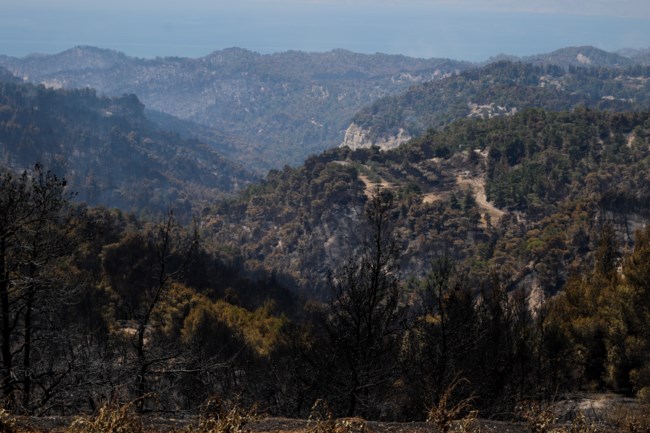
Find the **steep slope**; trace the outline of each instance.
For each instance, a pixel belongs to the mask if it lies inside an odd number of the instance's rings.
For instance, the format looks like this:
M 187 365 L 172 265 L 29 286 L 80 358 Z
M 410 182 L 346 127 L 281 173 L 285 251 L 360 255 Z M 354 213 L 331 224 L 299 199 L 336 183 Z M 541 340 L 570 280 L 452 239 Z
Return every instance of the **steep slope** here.
M 79 199 L 90 203 L 142 211 L 158 211 L 173 207 L 178 212 L 186 213 L 225 193 L 230 193 L 246 185 L 253 178 L 238 165 L 228 160 L 210 147 L 195 140 L 183 140 L 178 135 L 162 131 L 149 122 L 144 115 L 144 107 L 134 95 L 115 98 L 97 97 L 94 90 L 54 90 L 39 86 L 0 82 L 0 157 L 3 164 L 16 169 L 22 169 L 39 162 L 67 179 L 70 189 L 79 193 Z
M 262 184 L 252 185 L 239 198 L 218 205 L 205 222 L 219 243 L 241 249 L 250 269 L 266 268 L 294 278 L 294 284 L 312 294 L 324 289 L 325 275 L 355 249 L 360 235 L 359 225 L 368 196 L 381 189 L 391 192 L 395 200 L 395 229 L 402 249 L 402 271 L 408 275 L 423 275 L 432 256 L 443 254 L 454 256 L 476 278 L 486 278 L 492 269 L 512 277 L 512 285 L 533 274 L 537 285 L 550 293 L 560 288 L 570 271 L 588 265 L 600 228 L 606 219 L 614 222 L 623 242 L 630 242 L 634 229 L 650 215 L 650 112 L 616 114 L 581 109 L 571 113 L 553 113 L 540 110 L 528 110 L 510 117 L 465 120 L 431 133 L 393 151 L 381 152 L 376 148 L 354 150 L 340 148 L 309 159 L 301 168 L 272 171 Z
M 203 58 L 159 58 L 147 60 L 128 57 L 120 53 L 89 47 L 79 47 L 51 56 L 31 56 L 21 59 L 0 57 L 0 65 L 8 68 L 15 74 L 30 81 L 52 87 L 79 88 L 90 87 L 108 95 L 136 94 L 148 108 L 211 127 L 241 138 L 241 155 L 235 155 L 248 166 L 261 171 L 287 164 L 299 164 L 308 156 L 340 143 L 348 121 L 357 111 L 379 97 L 400 92 L 415 83 L 433 80 L 470 67 L 468 63 L 439 59 L 422 60 L 399 56 L 358 54 L 343 50 L 320 53 L 291 52 L 263 55 L 241 49 L 229 49 L 215 52 Z
M 442 80 L 415 85 L 401 95 L 383 98 L 357 113 L 347 131 L 343 144 L 353 148 L 375 145 L 386 148 L 392 148 L 423 132 L 430 127 L 439 127 L 461 118 L 470 117 L 486 118 L 512 114 L 527 108 L 543 108 L 555 111 L 572 109 L 577 106 L 585 106 L 604 110 L 623 111 L 650 107 L 650 68 L 637 66 L 626 69 L 574 68 L 567 70 L 557 66 L 536 66 L 528 64 L 505 62 L 498 62 L 479 69 L 470 70 Z

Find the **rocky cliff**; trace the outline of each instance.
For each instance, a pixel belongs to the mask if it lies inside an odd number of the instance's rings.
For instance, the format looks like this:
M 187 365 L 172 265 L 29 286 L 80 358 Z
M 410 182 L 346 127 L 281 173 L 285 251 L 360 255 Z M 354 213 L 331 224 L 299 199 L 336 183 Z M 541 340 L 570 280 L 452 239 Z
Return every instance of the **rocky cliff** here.
M 401 127 L 395 136 L 384 137 L 374 140 L 371 137 L 370 132 L 353 123 L 346 129 L 346 130 L 343 142 L 341 143 L 340 147 L 344 147 L 346 146 L 353 150 L 368 148 L 375 146 L 380 148 L 382 150 L 391 150 L 413 138 Z

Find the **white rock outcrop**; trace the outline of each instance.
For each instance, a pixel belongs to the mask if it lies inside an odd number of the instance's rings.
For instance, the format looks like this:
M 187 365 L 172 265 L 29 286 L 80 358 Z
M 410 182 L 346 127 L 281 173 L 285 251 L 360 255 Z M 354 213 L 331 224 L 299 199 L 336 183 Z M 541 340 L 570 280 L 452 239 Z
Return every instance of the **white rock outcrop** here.
M 369 148 L 373 146 L 377 146 L 383 151 L 393 149 L 412 138 L 404 129 L 400 128 L 396 136 L 384 137 L 374 141 L 370 137 L 369 132 L 358 125 L 352 123 L 346 130 L 343 142 L 341 143 L 340 147 L 344 147 L 346 146 L 353 150 L 364 148 Z

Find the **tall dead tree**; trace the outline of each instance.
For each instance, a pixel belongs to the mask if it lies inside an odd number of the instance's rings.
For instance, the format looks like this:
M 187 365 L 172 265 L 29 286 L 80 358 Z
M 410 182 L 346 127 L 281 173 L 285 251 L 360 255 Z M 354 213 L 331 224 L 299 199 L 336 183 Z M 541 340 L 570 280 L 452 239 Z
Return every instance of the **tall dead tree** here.
M 331 277 L 331 290 L 332 296 L 326 321 L 327 335 L 335 373 L 330 379 L 335 386 L 340 405 L 347 416 L 361 415 L 368 416 L 372 408 L 373 394 L 380 393 L 390 384 L 397 374 L 399 340 L 403 331 L 403 309 L 400 305 L 400 283 L 397 276 L 399 251 L 392 229 L 391 215 L 393 208 L 391 194 L 384 192 L 372 197 L 366 207 L 366 217 L 367 233 L 360 250 L 349 258 Z
M 35 356 L 42 358 L 42 351 L 37 351 L 39 345 L 46 344 L 48 330 L 52 331 L 56 326 L 51 320 L 53 310 L 66 296 L 60 285 L 53 281 L 52 263 L 69 253 L 72 245 L 69 238 L 68 209 L 69 194 L 65 192 L 66 182 L 37 164 L 33 170 L 19 175 L 6 171 L 0 176 L 0 318 L 1 386 L 3 395 L 9 405 L 29 411 L 32 403 L 34 383 L 38 384 L 43 394 L 52 393 L 46 379 L 57 374 L 52 371 L 36 371 Z

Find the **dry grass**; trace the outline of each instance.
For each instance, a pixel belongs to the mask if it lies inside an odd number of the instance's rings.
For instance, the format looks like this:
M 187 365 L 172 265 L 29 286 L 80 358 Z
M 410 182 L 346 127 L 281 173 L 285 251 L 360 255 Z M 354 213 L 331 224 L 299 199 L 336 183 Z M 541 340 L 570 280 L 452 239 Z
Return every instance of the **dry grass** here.
M 251 430 L 244 428 L 251 422 L 256 419 L 255 409 L 248 410 L 244 410 L 235 404 L 228 403 L 223 401 L 218 397 L 214 397 L 206 402 L 201 412 L 196 426 L 189 425 L 183 432 L 188 433 L 243 433 Z
M 101 407 L 96 416 L 92 417 L 77 417 L 66 430 L 66 433 L 144 433 L 141 417 L 136 412 L 134 407 L 137 401 L 133 401 L 123 405 L 110 402 Z
M 594 424 L 577 408 L 561 416 L 557 405 L 530 402 L 519 405 L 520 422 L 498 422 L 477 418 L 477 412 L 473 410 L 471 399 L 454 398 L 459 386 L 467 381 L 457 380 L 439 396 L 437 404 L 429 409 L 427 423 L 393 423 L 367 422 L 360 418 L 335 418 L 324 400 L 315 402 L 308 420 L 277 418 L 259 418 L 253 410 L 244 410 L 240 406 L 213 398 L 202 407 L 200 415 L 188 425 L 189 420 L 170 420 L 142 417 L 137 410 L 137 401 L 121 405 L 112 402 L 105 405 L 93 416 L 76 418 L 70 423 L 69 419 L 60 417 L 42 418 L 17 417 L 0 408 L 0 433 L 164 433 L 261 433 L 265 432 L 322 433 L 478 433 L 606 433 L 650 433 L 650 405 L 634 401 L 611 405 L 602 417 L 596 417 L 598 423 Z M 566 419 L 566 414 L 576 414 L 571 423 L 561 424 L 557 422 L 557 415 Z
M 563 429 L 564 432 L 569 433 L 597 433 L 601 430 L 597 426 L 592 423 L 590 423 L 582 412 L 579 412 L 575 417 L 572 422 L 568 429 Z
M 521 417 L 523 418 L 527 425 L 530 433 L 549 433 L 554 432 L 553 427 L 556 421 L 556 415 L 550 406 L 544 406 L 538 402 L 524 402 L 519 405 L 517 409 Z

